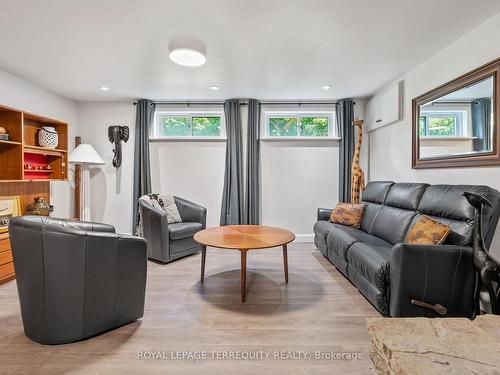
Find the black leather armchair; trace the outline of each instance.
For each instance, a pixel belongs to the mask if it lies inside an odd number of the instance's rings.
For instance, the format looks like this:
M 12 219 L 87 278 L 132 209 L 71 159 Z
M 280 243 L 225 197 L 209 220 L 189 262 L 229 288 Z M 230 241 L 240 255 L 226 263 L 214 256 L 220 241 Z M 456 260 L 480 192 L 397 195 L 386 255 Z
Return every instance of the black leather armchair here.
M 25 216 L 12 219 L 9 224 L 9 230 L 24 328 L 26 335 L 31 339 L 42 344 L 59 344 L 73 342 L 90 337 L 134 321 L 143 316 L 147 267 L 146 241 L 139 237 L 116 234 L 112 225 L 73 221 L 33 216 Z
M 193 254 L 202 250 L 202 247 L 193 238 L 194 234 L 199 231 L 206 228 L 206 208 L 182 198 L 178 197 L 174 197 L 182 222 L 168 224 L 167 217 L 164 211 L 153 206 L 148 199 L 139 199 L 140 223 L 140 231 L 147 241 L 148 257 L 153 260 L 158 261 L 163 263 L 167 263 L 182 257 Z

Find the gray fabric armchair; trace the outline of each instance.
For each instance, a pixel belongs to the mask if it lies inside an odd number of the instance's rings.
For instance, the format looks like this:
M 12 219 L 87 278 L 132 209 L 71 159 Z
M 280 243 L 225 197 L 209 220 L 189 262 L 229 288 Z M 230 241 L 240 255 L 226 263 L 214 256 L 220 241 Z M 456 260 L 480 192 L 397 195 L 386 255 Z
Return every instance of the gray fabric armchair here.
M 116 234 L 112 225 L 30 216 L 13 218 L 9 224 L 9 230 L 22 317 L 25 333 L 31 339 L 42 344 L 59 344 L 73 342 L 91 337 L 134 321 L 143 316 L 147 267 L 146 241 L 139 237 Z
M 153 260 L 164 263 L 167 263 L 182 257 L 201 251 L 202 247 L 193 238 L 194 234 L 199 231 L 206 228 L 206 208 L 194 203 L 176 196 L 174 197 L 182 222 L 168 224 L 166 215 L 164 211 L 151 205 L 147 200 L 139 199 L 140 225 L 140 231 L 147 241 L 148 257 Z

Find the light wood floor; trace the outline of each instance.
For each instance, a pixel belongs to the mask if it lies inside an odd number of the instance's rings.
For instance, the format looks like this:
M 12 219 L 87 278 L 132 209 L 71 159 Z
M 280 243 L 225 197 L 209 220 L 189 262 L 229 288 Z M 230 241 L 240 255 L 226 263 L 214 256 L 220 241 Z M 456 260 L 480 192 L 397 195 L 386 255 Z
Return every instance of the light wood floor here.
M 301 243 L 289 245 L 290 281 L 285 285 L 281 249 L 251 251 L 248 255 L 247 303 L 240 303 L 239 274 L 239 251 L 208 249 L 205 284 L 199 284 L 200 254 L 165 265 L 161 265 L 149 262 L 145 314 L 142 320 L 88 340 L 72 344 L 53 346 L 44 346 L 31 341 L 24 335 L 22 325 L 15 281 L 0 286 L 0 374 L 157 374 L 215 374 L 220 375 L 249 374 L 366 374 L 373 370 L 368 354 L 370 345 L 366 327 L 366 317 L 380 315 L 335 268 L 310 244 Z M 254 360 L 212 359 L 213 351 L 267 352 L 272 358 L 276 352 L 309 352 L 312 359 L 268 359 Z M 164 352 L 167 357 L 177 351 L 206 351 L 206 360 L 138 359 L 138 352 Z M 364 358 L 360 360 L 313 360 L 315 352 L 362 352 Z

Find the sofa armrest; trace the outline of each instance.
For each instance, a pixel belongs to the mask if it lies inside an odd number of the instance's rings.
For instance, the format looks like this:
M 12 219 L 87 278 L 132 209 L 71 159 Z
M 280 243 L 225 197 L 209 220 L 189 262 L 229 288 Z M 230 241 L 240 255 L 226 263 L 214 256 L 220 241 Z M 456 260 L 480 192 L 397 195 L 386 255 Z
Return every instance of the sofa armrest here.
M 449 245 L 421 245 L 400 243 L 393 247 L 390 260 L 390 315 L 394 317 L 401 317 L 424 316 L 430 317 L 447 316 L 465 317 L 472 318 L 474 314 L 474 296 L 475 274 L 472 249 L 468 247 Z M 429 307 L 437 305 L 443 306 L 446 310 L 441 309 L 440 314 Z M 432 305 L 425 308 L 425 304 Z
M 183 222 L 194 222 L 201 223 L 204 229 L 206 226 L 206 219 L 207 209 L 204 207 L 195 203 L 179 197 L 175 196 L 174 198 L 180 215 Z
M 327 221 L 330 219 L 331 213 L 334 210 L 330 208 L 318 208 L 317 213 L 317 220 L 320 221 Z

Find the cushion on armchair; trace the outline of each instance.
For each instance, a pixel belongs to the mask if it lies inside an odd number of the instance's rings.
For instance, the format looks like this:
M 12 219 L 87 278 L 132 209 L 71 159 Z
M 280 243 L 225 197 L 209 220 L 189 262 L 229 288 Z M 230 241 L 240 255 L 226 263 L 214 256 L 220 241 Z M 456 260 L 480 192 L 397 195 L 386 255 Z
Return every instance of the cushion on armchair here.
M 169 224 L 182 222 L 182 220 L 179 212 L 173 195 L 149 194 L 145 196 L 144 195 L 144 199 L 148 199 L 153 207 L 160 209 L 164 211 L 167 217 L 167 221 Z
M 183 222 L 181 223 L 174 223 L 168 226 L 169 235 L 171 240 L 178 240 L 186 238 L 193 237 L 195 233 L 203 229 L 203 225 L 201 223 L 191 222 Z

